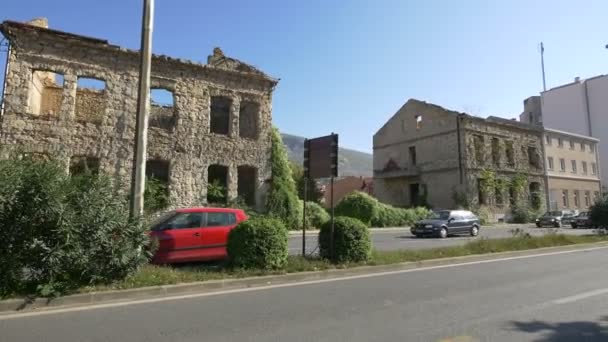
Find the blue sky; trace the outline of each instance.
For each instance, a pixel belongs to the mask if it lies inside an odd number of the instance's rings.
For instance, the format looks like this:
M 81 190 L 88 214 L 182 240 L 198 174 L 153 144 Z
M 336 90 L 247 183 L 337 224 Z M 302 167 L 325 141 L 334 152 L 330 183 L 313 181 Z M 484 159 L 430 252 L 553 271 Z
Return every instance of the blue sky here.
M 577 76 L 584 78 L 605 73 L 608 68 L 608 51 L 604 47 L 608 42 L 608 1 L 524 0 L 497 1 L 381 0 L 234 1 L 156 0 L 153 52 L 205 62 L 213 47 L 220 46 L 226 54 L 258 66 L 270 75 L 281 79 L 273 100 L 273 121 L 284 132 L 311 137 L 339 132 L 341 146 L 371 152 L 373 135 L 408 98 L 416 98 L 461 111 L 466 110 L 482 116 L 495 115 L 511 118 L 521 113 L 523 99 L 542 90 L 538 43 L 544 40 L 548 88 L 570 82 Z M 139 45 L 142 6 L 139 1 L 20 0 L 4 2 L 0 19 L 25 21 L 38 16 L 48 17 L 52 28 L 108 39 L 112 43 L 136 49 Z M 3 53 L 0 57 L 2 70 L 5 57 Z

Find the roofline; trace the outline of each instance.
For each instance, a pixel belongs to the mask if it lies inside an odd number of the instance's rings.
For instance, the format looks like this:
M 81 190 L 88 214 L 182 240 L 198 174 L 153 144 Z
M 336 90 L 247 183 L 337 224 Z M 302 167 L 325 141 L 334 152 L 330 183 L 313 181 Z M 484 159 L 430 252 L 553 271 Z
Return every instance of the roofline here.
M 541 91 L 540 93 L 541 95 L 545 93 L 552 92 L 550 91 L 555 90 L 571 86 L 577 84 L 583 84 L 589 81 L 608 76 L 608 75 L 604 74 L 600 74 L 602 75 L 597 75 L 589 78 L 577 81 L 575 81 L 561 85 L 551 88 L 545 91 Z
M 130 49 L 116 45 L 110 44 L 107 40 L 51 29 L 11 20 L 5 20 L 0 25 L 0 31 L 5 36 L 7 40 L 11 41 L 13 37 L 8 30 L 11 27 L 26 31 L 37 31 L 45 34 L 49 34 L 69 39 L 73 39 L 95 45 L 99 45 L 104 48 L 114 49 L 121 53 L 131 54 L 135 54 L 139 55 L 139 50 Z M 272 83 L 272 88 L 277 85 L 280 79 L 269 76 L 261 71 L 258 73 L 241 71 L 216 67 L 212 65 L 196 62 L 189 60 L 163 55 L 152 54 L 152 59 L 163 59 L 177 63 L 205 68 L 261 79 Z
M 548 128 L 544 128 L 544 131 L 559 134 L 578 138 L 579 139 L 588 140 L 597 142 L 601 141 L 599 139 L 592 137 L 570 132 L 560 130 Z

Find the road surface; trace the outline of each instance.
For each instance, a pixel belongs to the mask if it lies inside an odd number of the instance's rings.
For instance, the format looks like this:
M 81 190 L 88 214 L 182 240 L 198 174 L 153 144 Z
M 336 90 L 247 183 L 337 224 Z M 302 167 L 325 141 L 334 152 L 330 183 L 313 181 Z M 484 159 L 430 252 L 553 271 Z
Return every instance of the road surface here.
M 598 248 L 582 252 L 553 253 L 526 258 L 473 262 L 463 265 L 430 268 L 364 277 L 354 277 L 286 287 L 275 287 L 202 297 L 92 309 L 74 312 L 62 312 L 24 317 L 0 316 L 0 341 L 35 341 L 59 342 L 70 341 L 146 341 L 155 342 L 178 341 L 188 342 L 239 341 L 430 341 L 455 342 L 490 341 L 494 342 L 531 341 L 608 341 L 608 274 L 605 263 L 608 256 L 608 248 Z
M 450 237 L 446 239 L 428 238 L 417 238 L 412 235 L 408 229 L 404 229 L 387 231 L 374 231 L 372 228 L 372 237 L 374 249 L 382 250 L 419 249 L 459 245 L 463 245 L 468 241 L 475 239 L 469 236 L 464 236 Z M 479 237 L 494 238 L 502 238 L 514 236 L 510 231 L 515 228 L 521 228 L 533 235 L 540 235 L 545 234 L 551 229 L 563 234 L 575 234 L 580 235 L 593 233 L 593 229 L 582 229 L 562 228 L 558 229 L 544 228 L 540 229 L 529 225 L 511 225 L 507 227 L 503 226 L 499 227 L 483 227 L 480 231 Z M 302 250 L 302 239 L 301 235 L 291 235 L 289 242 L 289 250 L 291 254 L 299 254 Z M 307 235 L 307 253 L 310 254 L 317 251 L 317 237 L 318 233 L 314 232 Z

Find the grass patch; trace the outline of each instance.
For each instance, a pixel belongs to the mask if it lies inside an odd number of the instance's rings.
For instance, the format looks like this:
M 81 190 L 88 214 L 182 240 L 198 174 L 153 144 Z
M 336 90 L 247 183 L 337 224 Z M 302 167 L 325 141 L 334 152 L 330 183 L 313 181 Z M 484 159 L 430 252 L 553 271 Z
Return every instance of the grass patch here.
M 85 292 L 128 289 L 151 286 L 167 285 L 224 279 L 230 279 L 269 275 L 274 275 L 334 269 L 340 269 L 368 265 L 383 265 L 471 255 L 488 254 L 501 252 L 525 250 L 548 247 L 608 241 L 608 235 L 592 235 L 578 236 L 557 234 L 553 232 L 539 237 L 533 237 L 526 234 L 514 233 L 515 237 L 498 239 L 477 239 L 462 246 L 456 246 L 417 250 L 379 251 L 374 250 L 371 259 L 365 263 L 334 264 L 319 258 L 304 258 L 300 256 L 289 256 L 287 264 L 283 270 L 248 270 L 232 268 L 225 264 L 193 264 L 178 266 L 164 266 L 146 265 L 134 274 L 122 280 L 111 284 L 83 287 L 78 292 Z
M 289 256 L 285 270 L 272 271 L 234 269 L 222 264 L 202 264 L 172 267 L 148 265 L 135 274 L 121 281 L 109 285 L 97 286 L 83 288 L 80 292 L 85 292 L 118 289 L 128 289 L 149 286 L 167 285 L 212 280 L 293 273 L 353 267 L 365 265 L 383 265 L 407 262 L 414 262 L 433 259 L 455 257 L 513 251 L 534 249 L 538 248 L 608 241 L 608 236 L 592 235 L 579 236 L 550 233 L 540 237 L 533 237 L 526 235 L 522 235 L 510 238 L 494 239 L 478 239 L 461 246 L 445 247 L 419 250 L 373 251 L 371 260 L 365 263 L 333 264 L 318 258 L 304 258 L 300 256 Z

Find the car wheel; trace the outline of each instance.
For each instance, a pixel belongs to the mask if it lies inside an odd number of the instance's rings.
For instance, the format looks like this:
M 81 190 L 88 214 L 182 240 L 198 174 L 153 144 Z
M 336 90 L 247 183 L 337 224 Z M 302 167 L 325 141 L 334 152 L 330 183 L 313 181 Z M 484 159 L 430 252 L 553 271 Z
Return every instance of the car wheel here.
M 543 226 L 539 223 L 536 223 L 537 228 L 541 228 Z
M 474 227 L 473 225 L 470 231 L 470 235 L 474 237 L 478 235 L 479 231 L 479 227 L 474 225 Z
M 561 222 L 557 222 L 553 225 L 557 228 L 560 228 L 561 226 Z
M 448 236 L 448 232 L 446 228 L 442 227 L 439 232 L 439 237 L 442 238 L 442 239 L 447 237 Z
M 574 230 L 575 229 L 578 227 L 577 224 L 573 223 L 572 222 L 571 226 Z

